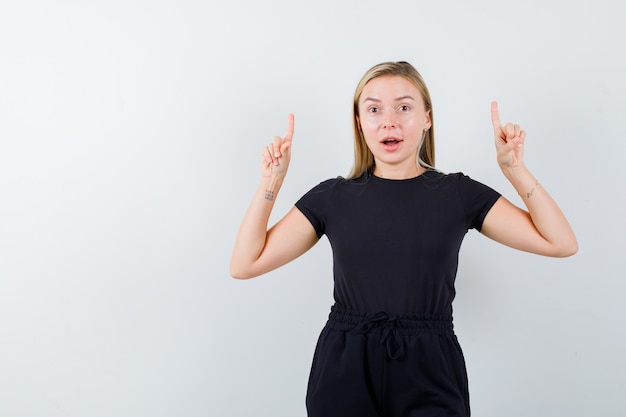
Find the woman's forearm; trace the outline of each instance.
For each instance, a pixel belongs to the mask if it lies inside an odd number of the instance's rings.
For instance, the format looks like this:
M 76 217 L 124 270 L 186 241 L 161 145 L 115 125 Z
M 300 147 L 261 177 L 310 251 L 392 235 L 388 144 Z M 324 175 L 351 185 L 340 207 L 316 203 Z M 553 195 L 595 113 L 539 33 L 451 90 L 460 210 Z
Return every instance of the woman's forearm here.
M 524 165 L 512 168 L 502 168 L 504 174 L 511 183 L 524 202 L 526 206 L 531 219 L 538 232 L 542 235 L 545 240 L 555 247 L 557 252 L 561 253 L 565 256 L 570 255 L 576 252 L 578 248 L 576 237 L 570 225 L 565 216 L 557 204 L 542 185 Z
M 237 277 L 244 275 L 243 271 L 249 270 L 251 265 L 258 259 L 262 252 L 266 242 L 269 218 L 277 196 L 284 178 L 279 178 L 263 177 L 245 214 L 236 237 L 230 264 L 230 272 L 233 277 Z

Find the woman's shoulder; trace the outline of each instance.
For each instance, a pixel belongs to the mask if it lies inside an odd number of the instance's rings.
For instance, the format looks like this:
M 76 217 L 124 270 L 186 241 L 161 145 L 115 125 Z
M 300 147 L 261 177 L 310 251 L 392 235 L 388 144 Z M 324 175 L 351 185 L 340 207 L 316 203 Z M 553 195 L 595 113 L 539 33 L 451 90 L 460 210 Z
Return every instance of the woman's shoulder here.
M 336 186 L 345 180 L 343 177 L 339 176 L 338 177 L 330 178 L 323 180 L 316 185 L 314 186 L 312 190 L 326 190 L 332 188 Z
M 434 181 L 453 181 L 457 182 L 470 181 L 474 181 L 470 176 L 465 173 L 461 171 L 447 173 L 434 169 L 429 169 L 425 174 L 425 178 Z
M 424 184 L 435 186 L 447 184 L 456 179 L 460 173 L 446 173 L 437 169 L 430 168 L 420 176 Z
M 322 181 L 315 185 L 306 192 L 305 196 L 308 196 L 322 194 L 326 194 L 331 192 L 342 182 L 346 180 L 342 177 L 333 177 L 335 178 L 330 178 Z
M 488 187 L 485 184 L 475 179 L 466 173 L 461 171 L 446 173 L 434 169 L 430 169 L 423 176 L 425 184 L 431 188 L 454 189 L 458 191 L 469 190 Z
M 312 198 L 324 198 L 331 199 L 338 195 L 352 195 L 355 193 L 361 193 L 367 183 L 368 178 L 367 174 L 356 178 L 348 178 L 341 176 L 327 179 L 320 182 L 309 190 L 306 194 L 307 197 Z

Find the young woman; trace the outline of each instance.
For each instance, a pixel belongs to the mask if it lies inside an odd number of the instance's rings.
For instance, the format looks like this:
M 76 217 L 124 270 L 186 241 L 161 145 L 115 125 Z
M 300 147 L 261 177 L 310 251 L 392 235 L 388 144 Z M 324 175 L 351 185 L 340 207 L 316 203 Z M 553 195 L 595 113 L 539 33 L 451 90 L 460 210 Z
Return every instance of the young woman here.
M 306 252 L 325 234 L 333 247 L 335 302 L 317 345 L 310 376 L 306 402 L 310 417 L 445 416 L 470 416 L 467 376 L 463 356 L 452 327 L 452 305 L 459 250 L 465 233 L 473 227 L 486 236 L 512 248 L 552 257 L 567 257 L 577 252 L 577 240 L 561 210 L 524 164 L 523 153 L 526 134 L 518 125 L 500 123 L 497 102 L 490 105 L 499 167 L 523 200 L 526 210 L 517 207 L 494 190 L 460 173 L 447 175 L 435 170 L 433 115 L 429 92 L 420 74 L 407 62 L 384 62 L 368 70 L 355 89 L 354 106 L 355 163 L 349 177 L 326 180 L 305 194 L 281 220 L 268 229 L 269 216 L 289 165 L 295 119 L 290 114 L 285 137 L 277 137 L 262 151 L 261 182 L 237 234 L 231 261 L 231 276 L 242 279 L 254 277 L 282 266 Z

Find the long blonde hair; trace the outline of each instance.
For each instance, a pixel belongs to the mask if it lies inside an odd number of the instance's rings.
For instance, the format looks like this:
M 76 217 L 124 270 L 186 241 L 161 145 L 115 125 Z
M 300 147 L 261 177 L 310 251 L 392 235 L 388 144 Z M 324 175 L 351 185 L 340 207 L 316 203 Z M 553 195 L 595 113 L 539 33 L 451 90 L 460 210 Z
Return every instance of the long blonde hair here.
M 374 78 L 387 75 L 395 75 L 403 77 L 414 84 L 422 96 L 425 106 L 425 110 L 430 113 L 431 126 L 424 134 L 417 155 L 417 163 L 421 166 L 427 168 L 434 168 L 435 164 L 434 129 L 434 123 L 432 109 L 432 103 L 428 89 L 420 73 L 410 64 L 404 61 L 397 62 L 384 62 L 376 65 L 367 71 L 361 79 L 356 88 L 354 96 L 353 111 L 354 146 L 354 164 L 348 178 L 356 178 L 361 176 L 367 172 L 372 170 L 374 166 L 374 157 L 367 145 L 360 126 L 358 104 L 365 85 Z

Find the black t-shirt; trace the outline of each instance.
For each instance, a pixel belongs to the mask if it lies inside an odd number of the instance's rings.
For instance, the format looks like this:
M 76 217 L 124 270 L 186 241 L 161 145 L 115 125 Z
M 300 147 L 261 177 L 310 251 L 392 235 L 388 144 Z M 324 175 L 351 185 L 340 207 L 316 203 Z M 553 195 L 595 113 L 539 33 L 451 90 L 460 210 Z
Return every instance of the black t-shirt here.
M 312 189 L 297 202 L 296 206 L 310 221 L 319 237 L 325 234 L 328 238 L 333 251 L 334 295 L 337 304 L 347 309 L 363 312 L 374 313 L 382 311 L 399 314 L 437 316 L 452 314 L 452 304 L 455 294 L 454 283 L 457 270 L 459 249 L 465 235 L 470 228 L 479 230 L 486 215 L 501 194 L 461 173 L 447 175 L 434 170 L 429 170 L 420 176 L 405 180 L 388 180 L 369 174 L 356 179 L 335 178 L 323 182 Z

